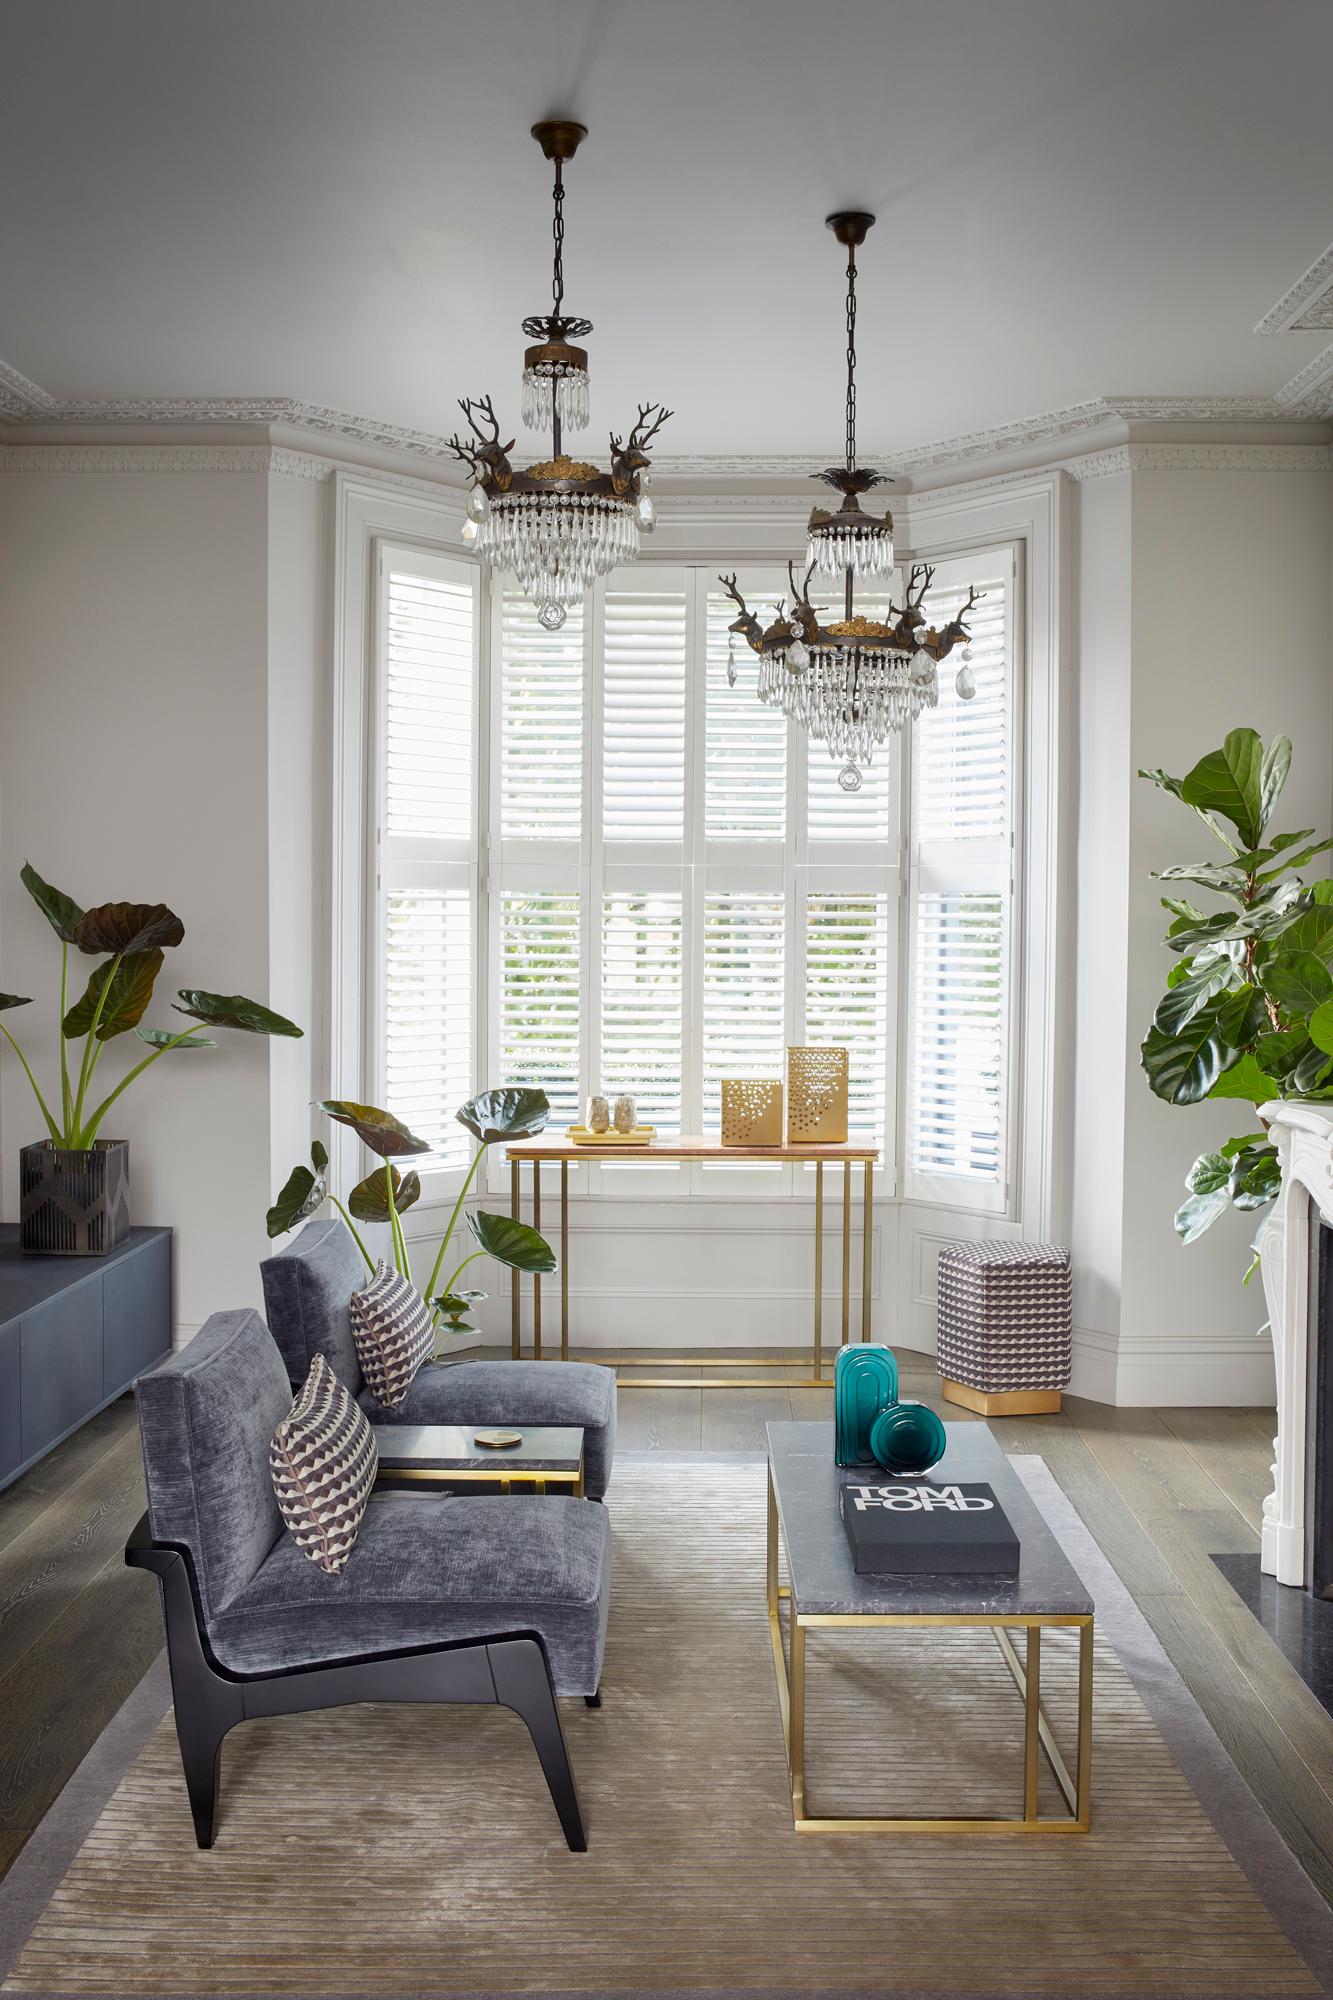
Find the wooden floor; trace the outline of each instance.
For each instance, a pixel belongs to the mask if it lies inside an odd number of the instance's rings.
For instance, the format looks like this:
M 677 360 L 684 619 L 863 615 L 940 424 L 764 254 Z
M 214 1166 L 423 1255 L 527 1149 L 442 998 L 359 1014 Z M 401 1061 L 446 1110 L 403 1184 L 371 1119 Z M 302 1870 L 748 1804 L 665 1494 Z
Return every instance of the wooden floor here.
M 1069 1397 L 1060 1416 L 996 1420 L 991 1425 L 1006 1451 L 1041 1454 L 1094 1533 L 1262 1803 L 1325 1896 L 1333 1903 L 1333 1723 L 1209 1560 L 1214 1552 L 1256 1551 L 1272 1455 L 1273 1414 L 1258 1410 L 1119 1410 Z M 65 1781 L 148 1666 L 162 1640 L 154 1582 L 123 1567 L 122 1543 L 144 1504 L 132 1403 L 123 1398 L 0 1498 L 0 1873 L 8 1866 Z M 618 1443 L 623 1451 L 762 1450 L 766 1421 L 831 1415 L 831 1392 L 786 1385 L 809 1370 L 798 1361 L 754 1390 L 621 1390 Z M 974 1420 L 940 1399 L 932 1363 L 900 1350 L 904 1392 L 931 1403 L 952 1421 Z

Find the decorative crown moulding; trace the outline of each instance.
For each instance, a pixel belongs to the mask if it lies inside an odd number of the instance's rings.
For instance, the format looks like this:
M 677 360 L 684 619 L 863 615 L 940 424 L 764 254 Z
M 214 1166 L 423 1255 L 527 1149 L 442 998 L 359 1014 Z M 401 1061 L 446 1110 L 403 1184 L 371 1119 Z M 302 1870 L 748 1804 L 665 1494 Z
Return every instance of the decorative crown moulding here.
M 1333 244 L 1322 254 L 1256 325 L 1254 331 L 1261 335 L 1275 335 L 1289 331 L 1316 330 L 1333 325 Z

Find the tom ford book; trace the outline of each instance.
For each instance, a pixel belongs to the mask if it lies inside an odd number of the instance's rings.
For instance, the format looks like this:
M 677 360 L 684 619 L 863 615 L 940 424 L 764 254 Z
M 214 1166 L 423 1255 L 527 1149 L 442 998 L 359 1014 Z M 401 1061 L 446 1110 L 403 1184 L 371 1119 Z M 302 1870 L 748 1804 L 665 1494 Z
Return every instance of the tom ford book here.
M 1020 1543 L 989 1483 L 936 1483 L 923 1476 L 877 1483 L 849 1480 L 839 1485 L 839 1508 L 857 1573 L 879 1575 L 981 1574 L 1016 1577 L 1019 1571 Z

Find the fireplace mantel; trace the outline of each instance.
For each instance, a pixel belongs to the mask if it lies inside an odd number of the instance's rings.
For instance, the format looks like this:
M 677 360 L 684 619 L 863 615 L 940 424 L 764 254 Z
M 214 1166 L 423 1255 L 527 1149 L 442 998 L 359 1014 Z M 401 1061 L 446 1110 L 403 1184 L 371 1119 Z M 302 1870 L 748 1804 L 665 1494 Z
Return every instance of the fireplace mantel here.
M 1265 1502 L 1262 1535 L 1262 1568 L 1284 1584 L 1304 1585 L 1306 1578 L 1307 1399 L 1310 1379 L 1311 1210 L 1333 1226 L 1333 1106 L 1292 1101 L 1267 1103 L 1260 1109 L 1281 1158 L 1282 1186 L 1261 1239 L 1262 1271 L 1276 1361 L 1278 1433 L 1275 1442 L 1274 1489 Z

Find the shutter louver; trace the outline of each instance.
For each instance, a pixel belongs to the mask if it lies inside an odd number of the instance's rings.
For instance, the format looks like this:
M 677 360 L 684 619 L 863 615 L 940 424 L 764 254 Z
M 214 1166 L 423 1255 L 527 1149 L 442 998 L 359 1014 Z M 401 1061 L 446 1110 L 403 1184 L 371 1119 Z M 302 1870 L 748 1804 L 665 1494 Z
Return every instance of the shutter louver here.
M 889 986 L 890 952 L 887 894 L 811 894 L 806 902 L 806 1001 L 805 1038 L 810 1044 L 844 1046 L 849 1050 L 849 1134 L 859 1139 L 883 1136 L 891 1017 Z
M 475 796 L 473 772 L 473 587 L 391 570 L 387 586 L 385 832 L 390 836 L 424 836 L 470 842 L 474 838 Z
M 583 608 L 571 606 L 564 626 L 556 634 L 544 631 L 530 602 L 514 589 L 504 590 L 500 607 L 501 716 L 500 721 L 500 813 L 502 838 L 578 841 L 582 830 L 583 715 Z
M 681 842 L 684 834 L 685 770 L 686 605 L 683 591 L 606 591 L 603 650 L 603 836 L 607 840 Z
M 1003 907 L 999 895 L 922 892 L 917 901 L 913 989 L 913 1083 L 909 1138 L 910 1157 L 917 1172 L 994 1182 L 1001 1177 L 1002 1145 L 1004 977 Z
M 612 894 L 604 898 L 602 939 L 601 1084 L 608 1097 L 625 1092 L 636 1096 L 639 1120 L 671 1133 L 680 1130 L 682 1061 L 682 915 L 680 894 Z
M 431 1164 L 447 1167 L 465 1166 L 470 1156 L 470 1142 L 453 1115 L 471 1094 L 472 1010 L 472 899 L 465 888 L 437 890 L 400 888 L 386 897 L 385 1066 L 386 1100 L 396 1116 L 432 1145 Z
M 455 1110 L 473 1093 L 476 875 L 476 582 L 466 566 L 422 553 L 384 549 L 381 565 L 382 841 L 379 862 L 383 951 L 381 1072 L 382 1102 L 432 1146 L 417 1164 L 426 1170 L 462 1167 L 468 1158 L 467 1138 L 454 1121 Z
M 960 701 L 955 686 L 962 650 L 956 648 L 941 667 L 939 705 L 922 718 L 914 738 L 914 836 L 919 842 L 1007 838 L 1010 824 L 1009 774 L 1010 732 L 1006 581 L 1002 575 L 986 574 L 976 580 L 985 597 L 969 611 L 967 622 L 972 633 L 971 662 L 978 692 L 970 702 Z M 959 612 L 967 594 L 966 586 L 933 591 L 923 600 L 926 615 L 938 628 Z
M 735 614 L 735 604 L 717 592 L 710 592 L 707 603 L 705 814 L 707 839 L 783 842 L 787 826 L 787 724 L 781 714 L 760 704 L 756 695 L 758 657 L 738 637 L 736 645 L 736 686 L 727 682 L 728 627 Z M 757 597 L 750 605 L 763 624 L 770 623 L 777 603 L 772 595 Z
M 976 697 L 961 702 L 954 687 L 962 653 L 956 649 L 940 672 L 940 704 L 918 723 L 913 746 L 912 793 L 913 875 L 907 1135 L 908 1166 L 919 1187 L 942 1178 L 971 1185 L 979 1205 L 993 1207 L 1004 1198 L 1007 1183 L 1006 1136 L 1013 725 L 1012 663 L 1009 629 L 1012 612 L 1011 572 L 993 556 L 948 561 L 923 606 L 931 622 L 941 626 L 961 608 L 971 583 L 985 594 L 968 614 Z
M 505 1085 L 525 1085 L 544 1089 L 551 1103 L 551 1125 L 574 1122 L 579 1112 L 580 1052 L 580 931 L 578 895 L 547 891 L 509 892 L 500 897 L 501 1000 L 500 1013 L 500 1061 Z
M 725 1077 L 782 1077 L 784 1069 L 785 1033 L 785 905 L 783 897 L 716 891 L 705 898 L 703 946 L 703 1112 L 706 1131 L 720 1127 L 720 1080 Z

